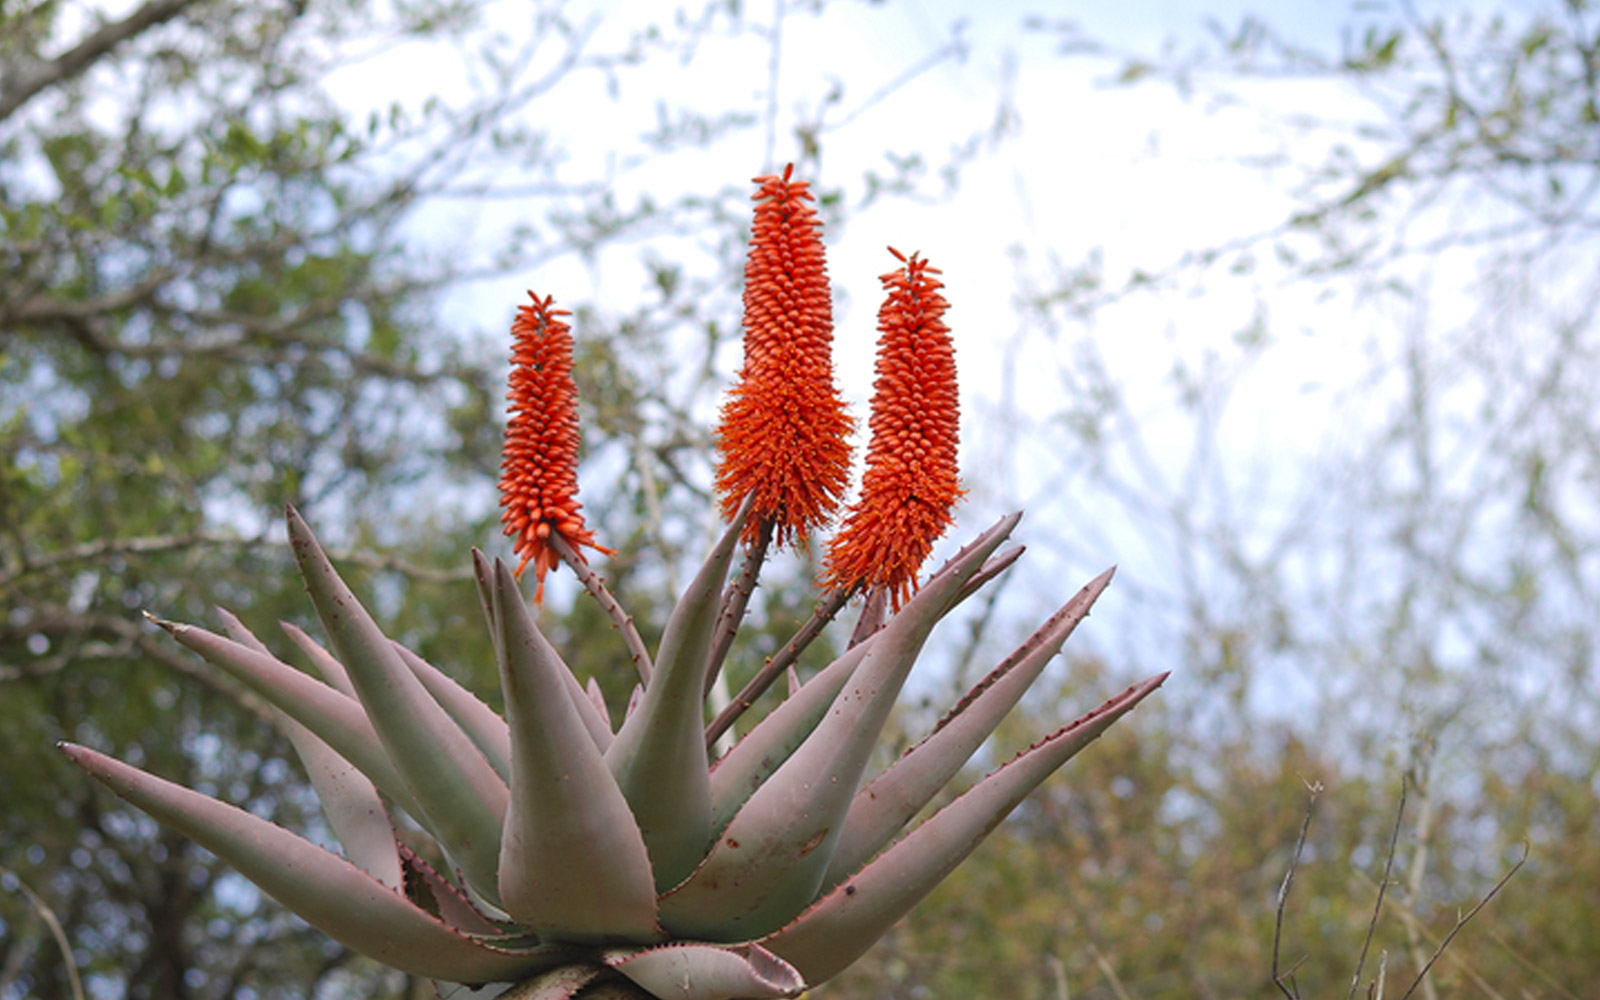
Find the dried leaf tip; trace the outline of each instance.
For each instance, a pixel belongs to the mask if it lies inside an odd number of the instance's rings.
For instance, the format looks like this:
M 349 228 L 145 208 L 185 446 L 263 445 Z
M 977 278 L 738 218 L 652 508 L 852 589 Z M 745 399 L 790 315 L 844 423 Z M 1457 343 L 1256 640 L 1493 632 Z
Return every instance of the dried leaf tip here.
M 717 434 L 720 457 L 715 481 L 724 517 L 730 520 L 748 496 L 754 501 L 742 539 L 751 545 L 770 523 L 777 543 L 794 543 L 833 518 L 848 483 L 852 422 L 833 379 L 831 293 L 818 221 L 807 182 L 794 180 L 792 163 L 780 175 L 757 176 L 752 237 L 745 270 L 743 368 L 721 411 Z
M 958 476 L 959 397 L 952 340 L 942 318 L 948 304 L 940 292 L 939 270 L 914 253 L 909 257 L 889 248 L 903 266 L 880 277 L 887 295 L 879 313 L 879 339 L 869 425 L 870 439 L 861 494 L 829 548 L 826 583 L 833 586 L 880 588 L 889 594 L 896 612 L 916 586 L 916 574 L 937 539 L 953 524 L 952 507 L 963 492 Z
M 562 318 L 571 313 L 553 308 L 553 297 L 542 298 L 530 292 L 532 305 L 522 305 L 512 326 L 513 344 L 508 393 L 509 417 L 502 454 L 501 499 L 503 527 L 522 559 L 515 571 L 519 576 L 531 561 L 539 581 L 535 601 L 542 601 L 544 577 L 560 560 L 553 538 L 560 537 L 579 560 L 584 546 L 611 556 L 614 552 L 595 543 L 592 532 L 586 529 L 577 496 L 577 468 L 579 444 L 576 386 L 572 376 L 573 344 L 569 326 Z

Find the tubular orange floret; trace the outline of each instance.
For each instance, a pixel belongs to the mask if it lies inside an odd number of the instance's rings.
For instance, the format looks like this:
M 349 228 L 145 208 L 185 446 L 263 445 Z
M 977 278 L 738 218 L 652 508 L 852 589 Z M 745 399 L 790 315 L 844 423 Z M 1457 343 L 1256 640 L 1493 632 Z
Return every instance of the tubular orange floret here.
M 575 383 L 572 376 L 573 344 L 569 325 L 560 318 L 571 313 L 552 308 L 553 297 L 540 298 L 530 292 L 534 304 L 521 306 L 511 329 L 514 339 L 508 394 L 509 415 L 502 455 L 501 502 L 504 534 L 515 539 L 515 551 L 521 556 L 517 576 L 532 562 L 539 583 L 535 600 L 541 602 L 545 574 L 560 562 L 551 536 L 560 537 L 580 560 L 582 546 L 613 556 L 614 552 L 596 544 L 592 532 L 586 529 L 577 496 L 577 469 L 579 442 Z
M 896 611 L 916 587 L 916 574 L 937 540 L 954 521 L 950 510 L 962 494 L 957 465 L 959 402 L 953 346 L 942 316 L 947 307 L 935 269 L 914 254 L 909 258 L 890 248 L 904 266 L 881 277 L 887 295 L 879 314 L 880 337 L 869 428 L 871 433 L 860 500 L 850 507 L 843 526 L 830 545 L 825 583 L 832 586 L 881 588 L 888 593 Z
M 848 437 L 854 425 L 833 382 L 831 294 L 818 222 L 806 181 L 792 181 L 792 164 L 780 175 L 759 176 L 751 243 L 745 271 L 744 312 L 744 365 L 722 409 L 717 435 L 720 458 L 715 482 L 724 518 L 730 518 L 748 496 L 754 501 L 743 539 L 750 544 L 760 535 L 763 524 L 771 524 L 778 544 L 797 542 L 833 516 L 848 482 L 850 455 Z

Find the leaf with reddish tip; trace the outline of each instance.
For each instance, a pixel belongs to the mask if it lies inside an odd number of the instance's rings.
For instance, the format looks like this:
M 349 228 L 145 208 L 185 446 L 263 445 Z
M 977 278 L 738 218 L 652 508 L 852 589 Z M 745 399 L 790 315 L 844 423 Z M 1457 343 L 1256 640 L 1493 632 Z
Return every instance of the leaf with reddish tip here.
M 853 647 L 800 686 L 799 690 L 767 714 L 731 749 L 712 766 L 710 774 L 712 801 L 712 832 L 720 833 L 749 798 L 762 784 L 809 736 L 870 648 L 870 640 Z
M 1093 711 L 1028 748 L 916 828 L 782 930 L 761 940 L 763 944 L 792 963 L 811 982 L 822 982 L 846 968 L 942 880 L 994 829 L 1036 786 L 1164 682 L 1165 673 L 1130 688 Z
M 475 694 L 414 652 L 397 642 L 392 644 L 401 659 L 450 717 L 472 741 L 503 781 L 509 776 L 510 737 L 505 721 Z
M 721 607 L 722 590 L 748 511 L 748 505 L 734 518 L 679 601 L 665 628 L 652 673 L 637 709 L 624 722 L 605 757 L 634 814 L 650 853 L 658 890 L 665 890 L 684 878 L 702 860 L 711 837 L 711 799 L 704 731 L 704 686 L 713 635 Z
M 609 710 L 606 703 L 604 695 L 597 680 L 591 676 L 585 686 L 585 692 L 596 709 L 597 713 L 609 731 L 610 725 Z
M 514 920 L 540 934 L 570 941 L 657 940 L 654 881 L 646 848 L 627 803 L 566 690 L 562 674 L 569 673 L 538 634 L 524 598 L 510 569 L 497 559 L 494 568 L 493 613 L 500 626 L 501 675 L 512 742 L 512 797 L 499 858 L 501 903 Z
M 413 816 L 422 817 L 419 809 L 359 702 L 279 660 L 197 626 L 167 621 L 150 616 L 150 620 L 165 629 L 179 642 L 241 682 L 306 727 L 369 778 L 383 792 Z
M 543 947 L 516 954 L 469 938 L 427 913 L 352 864 L 266 820 L 83 747 L 61 743 L 66 756 L 126 800 L 206 848 L 309 923 L 351 949 L 412 975 L 462 982 L 510 981 L 571 959 L 570 949 Z
M 346 857 L 384 884 L 397 890 L 403 887 L 399 856 L 392 822 L 372 782 L 320 738 L 278 708 L 273 708 L 279 727 L 289 739 L 316 792 L 324 814 Z M 236 641 L 261 654 L 271 656 L 270 651 L 239 619 L 223 608 L 216 609 L 225 630 Z
M 990 531 L 984 544 L 965 548 L 957 564 L 934 576 L 872 639 L 870 649 L 821 722 L 794 754 L 753 794 L 715 841 L 705 861 L 690 877 L 661 898 L 661 924 L 675 936 L 724 940 L 753 938 L 783 926 L 815 898 L 850 803 L 886 718 L 927 636 L 965 582 L 1004 539 L 1006 531 Z M 1015 515 L 1002 522 L 1007 530 L 1016 524 Z
M 346 667 L 360 699 L 384 747 L 422 811 L 420 818 L 475 890 L 491 902 L 497 902 L 497 873 L 501 834 L 509 796 L 507 787 L 471 740 L 430 695 L 339 576 L 303 520 L 291 507 L 287 512 L 291 546 L 310 595 L 339 661 Z
M 989 736 L 1060 649 L 1111 580 L 1110 569 L 1084 587 L 956 705 L 926 738 L 855 794 L 823 885 L 831 888 L 856 871 L 898 833 L 939 792 Z
M 725 947 L 709 944 L 685 943 L 666 945 L 634 951 L 612 951 L 605 955 L 606 963 L 661 1000 L 774 1000 L 798 995 L 806 986 L 796 968 L 758 945 Z

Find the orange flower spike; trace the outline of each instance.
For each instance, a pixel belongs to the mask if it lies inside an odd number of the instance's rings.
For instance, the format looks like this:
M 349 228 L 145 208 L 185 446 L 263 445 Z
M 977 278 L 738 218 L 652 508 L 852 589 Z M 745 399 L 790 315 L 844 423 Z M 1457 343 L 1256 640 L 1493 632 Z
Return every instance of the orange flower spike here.
M 879 340 L 869 426 L 870 440 L 861 494 L 829 548 L 827 585 L 884 588 L 896 611 L 916 587 L 916 574 L 937 540 L 953 522 L 951 508 L 964 491 L 959 484 L 957 463 L 959 402 L 953 346 L 942 317 L 948 304 L 940 292 L 939 271 L 915 255 L 909 258 L 889 248 L 905 266 L 881 277 L 887 295 L 879 314 Z
M 573 344 L 569 326 L 561 317 L 570 316 L 569 311 L 552 309 L 553 297 L 540 298 L 530 292 L 534 304 L 521 306 L 511 329 L 514 338 L 508 394 L 509 417 L 502 454 L 501 503 L 504 534 L 515 539 L 515 550 L 522 558 L 515 572 L 519 576 L 532 561 L 538 582 L 535 601 L 541 601 L 545 574 L 560 562 L 550 538 L 557 535 L 581 559 L 582 546 L 613 556 L 614 551 L 598 545 L 585 524 L 576 496 L 579 441 L 575 383 L 572 376 Z
M 765 523 L 772 525 L 777 543 L 797 542 L 833 516 L 848 483 L 850 459 L 848 437 L 854 425 L 833 382 L 831 294 L 818 222 L 806 181 L 792 181 L 792 164 L 780 176 L 759 176 L 750 249 L 745 270 L 744 313 L 744 365 L 722 409 L 717 435 L 720 457 L 715 481 L 724 517 L 730 518 L 748 496 L 754 503 L 743 540 L 753 543 Z

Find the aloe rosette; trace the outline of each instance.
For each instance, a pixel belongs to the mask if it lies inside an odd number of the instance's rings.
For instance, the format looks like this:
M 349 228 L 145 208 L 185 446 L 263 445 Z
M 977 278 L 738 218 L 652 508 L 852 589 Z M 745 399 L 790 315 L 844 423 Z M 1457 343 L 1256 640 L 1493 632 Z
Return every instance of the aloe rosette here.
M 512 565 L 473 551 L 477 588 L 498 660 L 505 715 L 379 630 L 295 511 L 286 515 L 292 549 L 329 645 L 285 626 L 321 679 L 283 662 L 226 611 L 222 631 L 158 620 L 173 637 L 272 705 L 318 793 L 343 857 L 257 816 L 80 746 L 63 744 L 67 756 L 124 798 L 209 849 L 287 907 L 342 944 L 400 970 L 440 982 L 442 994 L 512 1000 L 730 1000 L 794 996 L 842 971 L 961 862 L 1031 790 L 1159 686 L 1165 675 L 1137 684 L 1027 748 L 919 823 L 913 823 L 985 741 L 1065 642 L 1111 579 L 1110 570 L 1082 589 L 970 692 L 909 752 L 874 776 L 867 767 L 900 690 L 936 623 L 1016 560 L 1021 548 L 1005 546 L 1020 516 L 1002 518 L 925 580 L 841 578 L 837 559 L 817 615 L 708 729 L 706 704 L 774 528 L 790 541 L 821 522 L 809 496 L 803 522 L 788 523 L 782 489 L 724 500 L 730 522 L 673 611 L 652 657 L 632 633 L 625 644 L 644 682 L 616 727 L 594 684 L 582 684 L 541 631 Z M 582 520 L 569 486 L 508 491 L 507 528 L 540 575 L 561 561 L 609 601 L 578 550 L 595 545 Z M 914 257 L 893 288 L 883 323 L 940 337 L 942 301 Z M 794 205 L 805 189 L 786 174 L 759 180 L 758 241 L 803 240 L 816 224 Z M 792 668 L 805 642 L 856 592 L 869 598 L 847 650 L 802 682 Z M 549 453 L 575 462 L 575 421 L 514 409 L 512 430 L 560 443 L 507 449 L 507 478 Z M 709 748 L 770 677 L 789 667 L 789 694 L 715 761 Z M 521 337 L 564 336 L 548 298 L 521 315 Z M 777 377 L 747 356 L 747 421 Z M 917 461 L 896 458 L 900 503 L 916 503 Z M 880 362 L 880 393 L 903 414 L 909 401 L 885 379 L 907 366 Z M 888 440 L 938 441 L 900 418 Z M 943 492 L 954 500 L 953 461 L 934 453 L 928 468 L 949 469 Z M 786 254 L 772 252 L 765 266 L 795 285 Z M 574 394 L 564 385 L 535 391 L 567 407 Z M 869 520 L 902 525 L 906 519 L 885 508 Z M 850 425 L 830 406 L 823 415 L 842 434 Z M 953 390 L 935 415 L 954 420 Z M 558 364 L 541 363 L 538 372 L 569 378 Z M 761 229 L 761 210 L 784 209 Z M 742 543 L 744 569 L 729 581 Z

